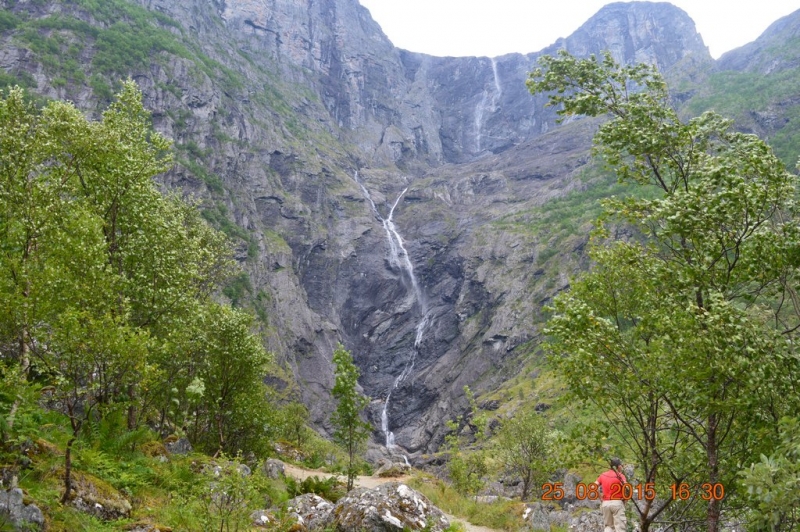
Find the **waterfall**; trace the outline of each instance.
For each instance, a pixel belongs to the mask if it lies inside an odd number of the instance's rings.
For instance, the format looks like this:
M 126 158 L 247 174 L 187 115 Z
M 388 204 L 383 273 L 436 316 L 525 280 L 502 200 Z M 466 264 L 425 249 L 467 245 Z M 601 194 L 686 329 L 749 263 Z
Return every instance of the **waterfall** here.
M 390 264 L 404 272 L 410 281 L 415 299 L 419 307 L 422 316 L 415 329 L 415 340 L 412 353 L 403 370 L 394 380 L 387 394 L 381 414 L 381 429 L 385 435 L 385 444 L 388 449 L 395 445 L 393 432 L 389 430 L 388 410 L 392 393 L 403 381 L 411 375 L 424 333 L 430 322 L 430 316 L 425 299 L 414 271 L 413 264 L 406 249 L 402 238 L 393 221 L 393 214 L 400 201 L 407 191 L 407 187 L 400 193 L 394 202 L 386 219 L 381 216 L 368 190 L 358 177 L 358 170 L 354 175 L 354 179 L 361 189 L 365 197 L 369 202 L 375 215 L 380 219 L 386 234 L 389 246 L 389 256 Z
M 484 89 L 482 97 L 476 109 L 475 113 L 474 126 L 475 132 L 474 132 L 476 148 L 477 153 L 481 151 L 481 141 L 483 118 L 486 108 L 488 100 L 488 91 Z
M 502 94 L 502 88 L 497 68 L 497 63 L 495 58 L 490 58 L 493 75 L 494 86 L 492 91 L 485 87 L 481 98 L 475 110 L 474 127 L 474 132 L 476 151 L 480 152 L 482 148 L 482 132 L 484 119 L 487 109 L 493 113 L 497 111 L 499 98 Z
M 496 105 L 496 102 L 499 98 L 502 93 L 502 90 L 498 73 L 497 67 L 497 63 L 495 58 L 491 58 L 491 61 L 494 79 L 495 89 L 494 105 Z

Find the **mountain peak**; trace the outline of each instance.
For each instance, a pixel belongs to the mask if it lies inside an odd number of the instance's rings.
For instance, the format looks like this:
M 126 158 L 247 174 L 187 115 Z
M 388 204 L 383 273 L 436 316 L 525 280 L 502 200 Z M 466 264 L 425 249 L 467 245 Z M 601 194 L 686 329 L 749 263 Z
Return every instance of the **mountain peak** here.
M 656 64 L 662 71 L 666 71 L 690 54 L 703 59 L 711 60 L 710 54 L 695 26 L 694 22 L 685 11 L 667 2 L 614 2 L 603 7 L 566 39 L 561 39 L 542 52 L 546 54 L 560 48 L 565 48 L 574 55 L 583 57 L 593 53 L 598 55 L 606 50 L 611 52 L 616 61 L 623 63 L 642 62 Z

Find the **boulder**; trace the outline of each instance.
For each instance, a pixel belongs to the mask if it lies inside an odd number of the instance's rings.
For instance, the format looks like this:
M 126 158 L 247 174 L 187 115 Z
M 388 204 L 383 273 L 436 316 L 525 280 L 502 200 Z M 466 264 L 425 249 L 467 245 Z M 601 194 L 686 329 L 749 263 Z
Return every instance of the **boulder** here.
M 573 531 L 570 526 L 572 517 L 569 511 L 561 510 L 557 506 L 544 504 L 540 502 L 527 504 L 523 514 L 523 519 L 526 525 L 526 530 L 537 531 L 546 531 L 567 529 Z M 590 518 L 585 524 L 590 527 L 586 530 L 592 530 L 590 523 L 595 521 Z M 602 522 L 598 531 L 603 528 Z
M 339 501 L 333 510 L 331 526 L 340 532 L 362 531 L 373 532 L 395 532 L 403 530 L 427 530 L 431 532 L 441 532 L 450 526 L 450 522 L 443 513 L 424 496 L 404 484 L 391 482 L 374 489 L 355 489 Z
M 374 474 L 374 476 L 384 478 L 404 476 L 409 473 L 411 468 L 409 464 L 394 462 L 384 461 Z
M 16 529 L 23 530 L 43 530 L 45 525 L 45 520 L 42 511 L 36 506 L 32 504 L 25 504 L 22 490 L 18 488 L 14 488 L 7 491 L 0 490 L 0 520 L 4 519 L 9 521 Z
M 303 527 L 307 530 L 312 530 L 326 528 L 330 521 L 331 514 L 334 508 L 332 503 L 315 494 L 307 493 L 290 500 L 286 503 L 286 512 L 297 524 Z
M 191 444 L 188 439 L 184 438 L 167 438 L 164 443 L 167 451 L 172 454 L 183 455 L 189 454 L 193 449 Z
M 482 410 L 490 411 L 494 411 L 498 410 L 500 406 L 500 402 L 497 400 L 487 400 L 482 402 L 480 406 Z
M 551 527 L 564 530 L 569 530 L 570 519 L 572 518 L 570 512 L 563 510 L 557 510 L 551 511 L 548 515 L 548 517 Z
M 157 441 L 149 441 L 142 444 L 140 448 L 141 452 L 147 456 L 152 458 L 159 457 L 166 457 L 170 454 L 167 448 L 164 443 Z
M 250 515 L 251 522 L 254 527 L 261 528 L 268 528 L 274 526 L 275 523 L 279 522 L 279 518 L 274 515 L 271 511 L 262 509 L 262 510 L 253 511 Z
M 4 487 L 11 488 L 16 488 L 18 480 L 19 473 L 19 469 L 17 466 L 9 465 L 0 466 L 0 488 Z
M 207 475 L 217 478 L 231 474 L 235 471 L 242 477 L 246 477 L 251 475 L 251 470 L 247 465 L 228 461 L 220 463 L 215 463 L 213 462 L 203 466 L 202 471 Z
M 114 487 L 91 475 L 72 470 L 72 483 L 71 504 L 80 511 L 93 515 L 105 521 L 129 517 L 132 507 L 129 501 L 124 498 Z
M 285 464 L 279 460 L 273 459 L 268 459 L 262 466 L 262 472 L 269 478 L 275 480 L 279 479 L 285 475 Z
M 598 530 L 602 530 L 604 526 L 601 511 L 593 511 L 591 512 L 584 512 L 570 520 L 569 529 L 572 532 L 592 532 Z

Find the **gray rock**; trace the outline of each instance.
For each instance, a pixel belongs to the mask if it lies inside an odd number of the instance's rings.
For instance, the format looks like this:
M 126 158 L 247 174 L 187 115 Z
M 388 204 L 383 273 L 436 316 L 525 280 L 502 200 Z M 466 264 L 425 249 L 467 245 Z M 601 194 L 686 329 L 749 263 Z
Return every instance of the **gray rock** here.
M 278 522 L 279 520 L 271 511 L 267 510 L 258 510 L 251 513 L 250 518 L 252 525 L 256 527 L 263 528 L 268 528 L 274 525 L 274 523 Z
M 7 491 L 0 490 L 0 519 L 6 518 L 15 528 L 15 530 L 43 530 L 45 523 L 44 515 L 38 507 L 32 504 L 26 505 L 23 500 L 24 495 L 21 489 L 14 488 Z
M 303 526 L 307 530 L 313 530 L 325 528 L 329 525 L 334 507 L 332 503 L 315 494 L 307 493 L 287 501 L 285 508 L 288 515 L 298 524 Z
M 285 474 L 285 464 L 279 460 L 275 459 L 267 459 L 262 466 L 262 472 L 269 478 L 275 480 L 282 478 Z
M 564 477 L 563 482 L 564 497 L 560 499 L 561 506 L 568 504 L 574 504 L 579 501 L 576 496 L 576 485 L 581 482 L 582 478 L 579 476 L 569 472 L 567 472 Z
M 404 463 L 384 461 L 379 468 L 375 471 L 374 476 L 383 478 L 390 477 L 398 477 L 409 473 L 411 469 L 410 465 Z
M 555 529 L 561 529 L 568 528 L 572 532 L 573 530 L 570 526 L 572 517 L 571 513 L 565 510 L 561 510 L 556 506 L 538 502 L 536 503 L 528 503 L 523 513 L 523 518 L 526 525 L 526 529 L 533 531 L 549 531 Z M 601 526 L 598 530 L 603 530 Z
M 82 512 L 93 515 L 102 520 L 107 521 L 129 517 L 132 507 L 130 502 L 111 486 L 100 480 L 87 474 L 73 470 L 72 475 L 73 490 L 71 500 L 71 504 L 77 509 Z
M 599 511 L 593 511 L 591 512 L 586 512 L 570 519 L 569 528 L 571 532 L 593 532 L 604 529 L 602 513 Z
M 397 532 L 403 530 L 428 530 L 432 532 L 440 532 L 449 527 L 450 523 L 446 516 L 425 497 L 403 483 L 386 483 L 374 489 L 355 489 L 337 503 L 332 513 L 332 524 L 340 532 L 366 531 L 371 532 Z
M 164 444 L 168 452 L 172 454 L 185 455 L 193 451 L 192 445 L 187 438 L 181 438 L 174 441 L 166 442 Z
M 571 513 L 567 511 L 561 510 L 556 510 L 548 512 L 548 519 L 550 523 L 551 527 L 556 527 L 562 529 L 567 529 L 570 523 Z
M 534 503 L 526 505 L 527 506 L 523 513 L 523 518 L 528 528 L 533 531 L 540 531 L 549 532 L 551 528 L 549 515 L 550 509 L 542 503 Z
M 480 404 L 480 408 L 483 410 L 492 411 L 498 410 L 500 406 L 500 402 L 497 400 L 489 400 L 485 401 Z

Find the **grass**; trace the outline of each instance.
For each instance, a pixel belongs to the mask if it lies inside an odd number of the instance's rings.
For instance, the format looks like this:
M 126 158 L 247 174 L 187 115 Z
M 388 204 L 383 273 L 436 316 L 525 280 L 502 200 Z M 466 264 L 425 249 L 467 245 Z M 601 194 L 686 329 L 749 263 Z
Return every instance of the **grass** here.
M 454 489 L 444 482 L 427 475 L 417 475 L 409 481 L 409 485 L 427 497 L 436 506 L 445 512 L 466 520 L 474 525 L 483 526 L 499 530 L 515 531 L 523 529 L 525 524 L 521 517 L 525 504 L 518 501 L 502 501 L 491 503 L 477 503 L 474 498 L 462 496 Z
M 81 530 L 102 531 L 120 531 L 137 522 L 156 524 L 190 532 L 208 529 L 209 523 L 220 523 L 221 509 L 213 507 L 214 499 L 209 497 L 213 484 L 221 481 L 207 466 L 212 460 L 203 455 L 172 456 L 166 460 L 148 456 L 142 450 L 151 442 L 158 443 L 158 437 L 146 430 L 136 434 L 110 426 L 89 428 L 74 445 L 74 475 L 92 479 L 100 492 L 118 492 L 132 503 L 133 510 L 129 518 L 105 522 L 59 502 L 63 488 L 64 447 L 69 436 L 66 419 L 56 413 L 39 411 L 44 423 L 34 431 L 38 433 L 36 443 L 28 454 L 30 462 L 20 470 L 19 484 L 26 494 L 26 499 L 40 507 L 48 518 L 48 530 L 56 532 Z M 284 482 L 269 480 L 260 473 L 258 465 L 253 463 L 251 475 L 232 484 L 237 489 L 245 511 L 239 513 L 249 515 L 249 511 L 284 502 L 289 499 Z M 0 463 L 14 462 L 14 455 L 4 448 Z M 224 457 L 215 463 L 224 463 Z M 138 442 L 133 448 L 130 442 Z

